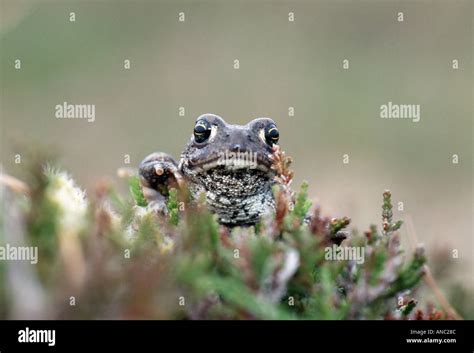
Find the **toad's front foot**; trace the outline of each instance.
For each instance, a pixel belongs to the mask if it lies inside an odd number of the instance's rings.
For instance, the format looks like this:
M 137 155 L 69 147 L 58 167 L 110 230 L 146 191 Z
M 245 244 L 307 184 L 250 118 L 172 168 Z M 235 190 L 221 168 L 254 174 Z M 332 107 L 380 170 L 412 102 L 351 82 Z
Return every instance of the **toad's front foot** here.
M 178 169 L 177 164 L 172 157 L 167 154 L 159 152 L 155 152 L 147 156 L 141 163 L 139 167 L 139 176 L 140 182 L 144 196 L 148 203 L 148 207 L 161 213 L 167 213 L 167 206 L 166 206 L 169 194 L 169 189 L 174 188 L 179 189 L 183 184 L 183 178 Z

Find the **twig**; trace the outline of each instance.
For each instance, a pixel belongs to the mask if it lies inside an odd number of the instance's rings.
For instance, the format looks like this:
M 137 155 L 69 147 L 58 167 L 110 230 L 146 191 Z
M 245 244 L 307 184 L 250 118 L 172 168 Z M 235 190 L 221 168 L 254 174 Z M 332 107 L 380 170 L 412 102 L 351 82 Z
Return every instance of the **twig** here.
M 0 173 L 0 184 L 2 184 L 8 187 L 12 190 L 17 193 L 21 193 L 28 194 L 30 193 L 30 189 L 28 185 L 24 182 L 12 176 L 6 174 Z
M 437 300 L 445 312 L 449 314 L 452 317 L 457 320 L 463 320 L 463 318 L 452 306 L 446 298 L 440 288 L 436 281 L 432 275 L 428 265 L 425 265 L 425 276 L 423 276 L 425 282 L 428 286 L 434 293 Z M 410 239 L 412 243 L 412 247 L 415 247 L 419 243 L 418 240 L 416 231 L 414 227 L 413 221 L 410 215 L 407 215 L 406 219 L 407 221 L 407 231 Z

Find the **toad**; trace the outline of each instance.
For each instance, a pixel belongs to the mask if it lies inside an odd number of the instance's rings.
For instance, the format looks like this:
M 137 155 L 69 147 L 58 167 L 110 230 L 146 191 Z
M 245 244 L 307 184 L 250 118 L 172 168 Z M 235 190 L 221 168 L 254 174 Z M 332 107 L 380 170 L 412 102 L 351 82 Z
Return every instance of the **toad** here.
M 274 121 L 268 118 L 257 118 L 242 126 L 229 124 L 220 117 L 213 114 L 203 114 L 196 119 L 193 132 L 181 155 L 178 163 L 168 154 L 160 152 L 151 153 L 142 161 L 139 167 L 140 184 L 149 206 L 161 212 L 167 213 L 166 204 L 170 187 L 187 187 L 195 200 L 204 192 L 207 205 L 212 212 L 216 214 L 220 223 L 229 227 L 254 225 L 264 214 L 273 210 L 275 206 L 272 188 L 275 183 L 275 172 L 272 168 L 273 162 L 272 156 L 273 148 L 279 142 L 279 132 Z

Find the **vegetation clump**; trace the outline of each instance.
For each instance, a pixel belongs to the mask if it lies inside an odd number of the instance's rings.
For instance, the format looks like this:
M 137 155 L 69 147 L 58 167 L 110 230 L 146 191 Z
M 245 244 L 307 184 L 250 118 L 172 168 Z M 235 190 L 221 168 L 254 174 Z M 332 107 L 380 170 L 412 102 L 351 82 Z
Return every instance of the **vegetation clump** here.
M 0 237 L 1 242 L 13 242 L 12 234 L 26 246 L 37 246 L 39 250 L 38 266 L 20 266 L 12 262 L 0 261 L 0 313 L 2 318 L 121 319 L 388 319 L 452 318 L 452 313 L 430 307 L 426 310 L 419 309 L 416 290 L 426 271 L 426 259 L 422 246 L 412 253 L 406 253 L 401 249 L 398 231 L 403 222 L 393 220 L 390 191 L 383 192 L 382 221 L 380 227 L 372 225 L 363 233 L 348 229 L 350 218 L 324 218 L 320 207 L 309 202 L 306 182 L 295 194 L 290 188 L 293 174 L 290 168 L 291 160 L 275 148 L 274 158 L 279 188 L 275 187 L 275 212 L 266 216 L 254 227 L 230 229 L 218 224 L 215 216 L 207 210 L 204 199 L 191 201 L 176 190 L 170 190 L 167 214 L 160 214 L 148 209 L 136 176 L 128 175 L 130 195 L 119 195 L 109 183 L 103 181 L 87 198 L 67 174 L 35 166 L 26 192 L 16 192 L 9 186 L 2 186 L 1 191 L 5 200 Z M 34 307 L 25 307 L 15 301 L 23 283 L 29 283 L 30 295 L 36 298 Z

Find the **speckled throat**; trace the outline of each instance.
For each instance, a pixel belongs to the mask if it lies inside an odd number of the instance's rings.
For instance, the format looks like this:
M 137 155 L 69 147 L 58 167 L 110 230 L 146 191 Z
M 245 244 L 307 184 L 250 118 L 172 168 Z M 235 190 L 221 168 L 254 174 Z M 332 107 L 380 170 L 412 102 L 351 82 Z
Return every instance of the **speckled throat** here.
M 263 214 L 274 209 L 274 200 L 272 191 L 273 177 L 271 173 L 266 172 L 256 169 L 244 168 L 236 170 L 229 170 L 223 166 L 219 166 L 201 173 L 187 173 L 190 178 L 190 189 L 194 197 L 198 197 L 201 192 L 205 192 L 207 204 L 211 211 L 218 215 L 220 223 L 230 226 L 244 226 L 256 224 Z

